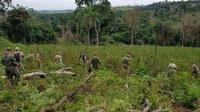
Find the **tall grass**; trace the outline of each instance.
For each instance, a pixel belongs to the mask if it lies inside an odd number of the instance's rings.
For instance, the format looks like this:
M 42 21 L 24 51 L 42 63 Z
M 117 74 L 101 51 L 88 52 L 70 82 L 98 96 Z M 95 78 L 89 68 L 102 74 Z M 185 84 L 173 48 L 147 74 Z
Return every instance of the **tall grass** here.
M 88 48 L 84 46 L 74 46 L 53 44 L 43 45 L 31 45 L 11 44 L 11 47 L 19 46 L 25 55 L 32 54 L 36 54 L 39 50 L 42 54 L 42 67 L 38 69 L 36 61 L 30 62 L 25 60 L 25 72 L 40 71 L 48 72 L 48 75 L 46 79 L 35 78 L 31 80 L 22 80 L 15 89 L 9 86 L 7 80 L 0 79 L 0 111 L 30 111 L 35 112 L 40 111 L 56 102 L 67 92 L 69 92 L 79 85 L 87 75 L 84 71 L 84 66 L 78 58 L 81 52 L 85 52 L 91 59 L 94 53 L 96 52 L 102 64 L 99 71 L 95 71 L 95 75 L 82 91 L 73 98 L 73 101 L 65 104 L 61 108 L 55 111 L 61 111 L 78 112 L 76 111 L 93 112 L 102 109 L 104 109 L 109 112 L 124 112 L 130 109 L 138 109 L 142 110 L 145 106 L 144 98 L 147 98 L 152 104 L 151 109 L 154 110 L 158 109 L 159 107 L 166 108 L 170 105 L 173 105 L 169 108 L 172 110 L 173 106 L 183 107 L 194 110 L 199 108 L 196 102 L 197 99 L 200 99 L 200 80 L 192 77 L 190 73 L 191 69 L 190 61 L 195 61 L 197 65 L 200 65 L 200 48 L 174 47 L 158 47 L 156 55 L 154 51 L 155 47 L 153 46 L 128 46 L 124 45 L 106 46 L 92 46 Z M 130 63 L 130 73 L 136 75 L 127 79 L 122 66 L 122 58 L 127 55 L 128 52 L 134 55 L 133 59 Z M 77 76 L 64 75 L 64 76 L 49 73 L 59 69 L 65 66 L 73 66 L 77 72 Z M 164 73 L 166 70 L 169 63 L 173 62 L 176 63 L 178 67 L 178 73 L 170 77 L 165 77 Z M 53 60 L 55 55 L 60 51 L 63 57 L 63 61 L 64 65 L 62 66 L 55 64 Z M 7 46 L 3 45 L 0 50 L 1 55 L 2 55 Z M 0 65 L 0 75 L 4 75 L 3 65 Z M 128 83 L 129 89 L 124 86 Z M 150 86 L 148 82 L 152 82 Z

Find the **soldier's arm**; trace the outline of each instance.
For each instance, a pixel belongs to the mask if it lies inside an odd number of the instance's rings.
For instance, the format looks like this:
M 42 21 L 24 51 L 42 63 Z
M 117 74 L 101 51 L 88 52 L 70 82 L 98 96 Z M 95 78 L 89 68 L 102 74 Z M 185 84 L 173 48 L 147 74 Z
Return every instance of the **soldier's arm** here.
M 4 55 L 1 60 L 1 62 L 2 64 L 5 57 Z
M 11 57 L 12 64 L 13 66 L 17 66 L 17 62 L 14 56 Z
M 25 53 L 21 52 L 21 57 L 24 58 L 24 54 Z

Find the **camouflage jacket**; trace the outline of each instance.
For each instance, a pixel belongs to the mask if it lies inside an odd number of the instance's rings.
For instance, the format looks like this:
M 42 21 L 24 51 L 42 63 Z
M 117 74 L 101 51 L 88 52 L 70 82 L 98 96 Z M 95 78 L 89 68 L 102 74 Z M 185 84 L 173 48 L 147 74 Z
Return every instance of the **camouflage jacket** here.
M 94 56 L 91 61 L 91 64 L 94 66 L 99 66 L 97 65 L 101 64 L 98 58 L 99 57 Z
M 199 67 L 195 64 L 193 64 L 192 67 L 192 72 L 199 72 Z
M 124 57 L 123 60 L 122 64 L 123 63 L 125 65 L 129 65 L 129 61 L 133 60 L 132 59 L 128 57 Z
M 3 65 L 7 67 L 13 66 L 17 66 L 17 63 L 15 58 L 13 54 L 8 54 L 10 53 L 6 54 L 2 57 L 2 61 L 1 59 Z

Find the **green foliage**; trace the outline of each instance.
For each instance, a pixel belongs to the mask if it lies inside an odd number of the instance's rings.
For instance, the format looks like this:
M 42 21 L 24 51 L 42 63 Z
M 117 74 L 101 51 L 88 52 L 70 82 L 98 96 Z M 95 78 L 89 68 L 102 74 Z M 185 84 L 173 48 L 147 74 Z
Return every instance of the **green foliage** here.
M 9 41 L 9 40 L 2 37 L 0 37 L 0 45 L 2 49 L 5 45 L 10 46 L 12 46 L 14 44 Z
M 104 44 L 115 44 L 116 43 L 114 39 L 112 39 L 114 38 L 108 35 L 103 36 L 101 38 L 101 42 Z
M 6 101 L 7 102 L 11 102 L 13 98 L 11 97 L 13 97 L 13 93 L 10 91 L 8 91 L 2 94 L 2 100 Z
M 73 11 L 65 13 L 45 13 L 35 12 L 31 9 L 27 10 L 23 8 L 17 8 L 9 12 L 5 22 L 4 20 L 0 25 L 2 28 L 0 34 L 5 36 L 9 38 L 12 42 L 31 43 L 56 43 L 56 37 L 63 37 L 62 39 L 74 38 L 83 43 L 88 44 L 90 43 L 95 44 L 97 43 L 97 33 L 101 44 L 114 43 L 119 43 L 131 44 L 131 36 L 133 39 L 133 43 L 142 45 L 147 44 L 155 44 L 163 46 L 177 45 L 198 47 L 200 42 L 199 35 L 199 29 L 200 21 L 199 17 L 200 3 L 197 1 L 188 1 L 160 2 L 152 4 L 145 6 L 130 6 L 110 7 L 110 4 L 108 0 L 76 0 L 76 2 L 79 7 L 73 12 Z M 130 11 L 134 9 L 138 14 L 131 14 L 135 17 L 125 16 L 127 15 L 131 15 Z M 86 7 L 81 7 L 81 5 L 86 5 Z M 132 29 L 129 28 L 132 26 Z M 128 21 L 129 25 L 127 23 Z
M 191 59 L 198 63 L 199 61 L 199 48 L 169 47 L 158 47 L 157 54 L 154 55 L 154 46 L 136 46 L 132 47 L 124 45 L 123 46 L 117 45 L 119 46 L 109 46 L 89 47 L 87 50 L 87 55 L 91 57 L 95 51 L 102 63 L 99 70 L 94 72 L 95 76 L 90 80 L 88 84 L 85 84 L 83 89 L 73 97 L 71 102 L 66 103 L 60 108 L 55 111 L 96 111 L 104 108 L 107 111 L 126 111 L 129 109 L 135 109 L 142 110 L 145 106 L 145 98 L 147 98 L 151 104 L 151 109 L 155 110 L 160 107 L 164 109 L 169 108 L 170 111 L 175 107 L 185 108 L 193 110 L 198 110 L 199 108 L 196 102 L 200 97 L 199 80 L 194 78 L 188 72 L 191 68 L 189 63 Z M 82 83 L 82 82 L 88 75 L 84 73 L 85 69 L 83 65 L 78 61 L 79 54 L 85 50 L 85 46 L 76 46 L 56 45 L 52 44 L 50 45 L 29 45 L 31 46 L 19 45 L 20 49 L 26 54 L 34 53 L 35 54 L 38 50 L 42 52 L 42 67 L 38 69 L 36 60 L 32 62 L 24 61 L 26 72 L 25 73 L 36 71 L 42 71 L 48 74 L 45 79 L 35 78 L 28 80 L 21 80 L 18 86 L 14 89 L 10 87 L 6 79 L 0 79 L 0 110 L 5 111 L 41 111 L 59 101 L 63 95 L 72 91 Z M 130 72 L 131 76 L 127 78 L 122 65 L 122 59 L 128 51 L 135 56 L 130 63 Z M 55 71 L 65 66 L 69 66 L 73 65 L 77 72 L 77 76 L 52 74 L 51 72 Z M 178 65 L 178 72 L 171 77 L 166 77 L 165 73 L 167 66 L 172 60 Z M 63 57 L 63 66 L 56 65 L 53 61 L 54 56 L 58 53 L 59 50 Z M 4 74 L 2 65 L 1 67 L 1 75 Z M 8 42 L 14 47 L 18 45 Z M 128 85 L 129 89 L 125 86 Z M 7 42 L 5 39 L 5 45 Z
M 131 39 L 129 35 L 128 34 L 130 33 L 126 32 L 121 32 L 117 33 L 114 33 L 110 36 L 114 38 L 113 39 L 117 42 L 122 42 L 128 44 L 129 44 Z
M 75 39 L 70 39 L 69 42 L 68 40 L 66 44 L 71 45 L 82 45 L 84 44 L 79 41 Z
M 83 5 L 90 6 L 96 6 L 100 7 L 105 8 L 110 6 L 110 2 L 107 0 L 75 0 L 76 4 L 79 6 Z
M 37 22 L 32 19 L 31 18 L 27 10 L 23 8 L 12 9 L 8 14 L 8 16 L 6 19 L 2 24 L 3 31 L 5 32 L 7 37 L 13 42 L 20 43 L 18 42 L 25 43 L 55 43 L 56 41 L 55 34 L 51 25 L 47 23 L 47 24 L 39 22 Z

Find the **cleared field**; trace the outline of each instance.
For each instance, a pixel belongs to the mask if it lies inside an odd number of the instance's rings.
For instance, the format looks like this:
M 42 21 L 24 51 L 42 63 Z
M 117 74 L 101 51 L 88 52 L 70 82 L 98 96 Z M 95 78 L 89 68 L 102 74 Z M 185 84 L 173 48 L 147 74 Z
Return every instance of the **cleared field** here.
M 200 48 L 170 47 L 158 47 L 155 54 L 155 46 L 128 46 L 124 45 L 108 46 L 98 46 L 100 47 L 93 46 L 88 48 L 84 46 L 47 45 L 35 45 L 27 46 L 18 44 L 20 45 L 11 45 L 13 48 L 19 46 L 25 54 L 36 54 L 38 50 L 42 52 L 42 67 L 38 69 L 36 61 L 25 61 L 25 73 L 40 71 L 48 73 L 47 78 L 44 79 L 36 78 L 29 80 L 22 80 L 18 86 L 14 89 L 8 85 L 7 81 L 3 79 L 0 79 L 0 110 L 5 111 L 30 111 L 34 112 L 43 110 L 50 107 L 58 101 L 67 93 L 72 91 L 77 87 L 82 84 L 82 82 L 88 75 L 85 71 L 84 66 L 80 60 L 78 59 L 81 52 L 85 52 L 91 58 L 96 52 L 102 64 L 99 71 L 94 72 L 95 76 L 90 80 L 88 84 L 85 84 L 82 90 L 73 97 L 71 101 L 65 103 L 58 109 L 55 111 L 80 112 L 92 112 L 103 109 L 109 112 L 124 112 L 130 109 L 142 110 L 146 107 L 145 98 L 147 98 L 151 104 L 151 111 L 156 110 L 160 107 L 169 111 L 175 111 L 178 109 L 199 110 L 199 106 L 197 100 L 200 99 L 200 79 L 194 79 L 191 75 L 191 61 L 195 61 L 198 66 L 200 63 Z M 127 53 L 133 54 L 132 60 L 130 63 L 130 73 L 135 74 L 135 76 L 127 78 L 123 70 L 122 63 L 122 58 L 127 55 Z M 62 76 L 49 73 L 65 66 L 73 66 L 77 72 L 77 76 L 66 75 Z M 178 73 L 171 77 L 165 77 L 164 73 L 166 70 L 169 63 L 173 62 L 176 63 L 178 67 Z M 60 51 L 62 53 L 64 66 L 54 64 L 53 60 L 54 56 Z M 2 65 L 0 67 L 1 75 L 5 74 Z M 6 46 L 3 46 L 0 50 L 2 55 Z M 124 85 L 128 85 L 128 88 Z

